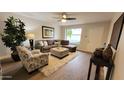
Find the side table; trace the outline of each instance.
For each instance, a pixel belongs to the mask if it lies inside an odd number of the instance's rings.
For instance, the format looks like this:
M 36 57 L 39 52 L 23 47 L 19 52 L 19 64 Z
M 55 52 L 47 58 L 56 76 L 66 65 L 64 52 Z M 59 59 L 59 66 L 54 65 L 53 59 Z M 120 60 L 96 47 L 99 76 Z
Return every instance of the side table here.
M 98 80 L 99 80 L 99 77 L 100 67 L 104 66 L 107 67 L 107 71 L 106 78 L 104 79 L 109 80 L 111 75 L 112 69 L 114 65 L 112 61 L 113 60 L 107 61 L 104 60 L 104 59 L 97 57 L 96 57 L 93 55 L 90 60 L 90 62 L 88 74 L 87 80 L 91 79 L 90 78 L 90 75 L 92 66 L 92 62 L 95 66 L 96 64 L 96 67 L 95 78 L 93 79 Z

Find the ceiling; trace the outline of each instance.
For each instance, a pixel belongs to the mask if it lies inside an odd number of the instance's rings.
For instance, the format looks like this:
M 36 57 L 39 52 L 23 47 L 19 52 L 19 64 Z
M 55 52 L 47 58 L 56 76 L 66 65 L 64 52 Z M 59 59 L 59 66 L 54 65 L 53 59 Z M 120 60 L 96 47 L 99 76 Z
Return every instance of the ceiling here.
M 24 17 L 26 17 L 41 21 L 41 22 L 54 23 L 58 24 L 59 25 L 70 25 L 81 24 L 92 23 L 106 21 L 110 21 L 113 17 L 114 13 L 112 12 L 67 12 L 68 16 L 70 17 L 74 17 L 77 19 L 75 20 L 67 21 L 66 23 L 62 23 L 57 21 L 58 20 L 53 17 L 59 17 L 61 13 L 62 12 L 13 12 L 14 15 L 18 15 Z M 0 14 L 1 16 L 1 12 Z M 5 12 L 4 14 L 6 14 Z

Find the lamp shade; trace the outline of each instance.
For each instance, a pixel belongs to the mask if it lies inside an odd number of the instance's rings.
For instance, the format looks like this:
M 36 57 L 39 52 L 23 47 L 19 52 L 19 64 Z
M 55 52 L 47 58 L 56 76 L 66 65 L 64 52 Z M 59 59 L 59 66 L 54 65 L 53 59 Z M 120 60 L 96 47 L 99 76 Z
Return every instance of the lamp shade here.
M 31 33 L 29 34 L 27 34 L 27 38 L 30 39 L 34 39 L 35 37 L 35 35 Z

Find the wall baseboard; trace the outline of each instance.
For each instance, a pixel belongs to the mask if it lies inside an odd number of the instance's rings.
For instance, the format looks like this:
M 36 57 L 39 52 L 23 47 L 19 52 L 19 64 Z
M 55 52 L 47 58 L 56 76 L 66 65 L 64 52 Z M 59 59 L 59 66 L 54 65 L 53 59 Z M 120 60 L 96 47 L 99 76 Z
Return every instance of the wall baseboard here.
M 93 54 L 92 52 L 82 50 L 78 49 L 77 50 L 77 51 L 84 52 L 84 53 Z
M 0 57 L 0 61 L 1 63 L 12 62 L 14 60 L 10 57 L 12 56 L 7 55 L 9 56 L 2 56 Z

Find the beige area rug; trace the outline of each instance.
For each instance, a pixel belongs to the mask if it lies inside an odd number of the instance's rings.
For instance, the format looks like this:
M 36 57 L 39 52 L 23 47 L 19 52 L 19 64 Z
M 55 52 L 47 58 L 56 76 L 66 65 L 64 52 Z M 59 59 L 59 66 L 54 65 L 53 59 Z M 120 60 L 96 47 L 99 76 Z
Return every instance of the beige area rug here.
M 39 69 L 39 71 L 43 73 L 45 76 L 49 76 L 50 75 L 56 71 L 64 65 L 66 64 L 76 57 L 78 53 L 76 52 L 74 53 L 69 53 L 69 55 L 61 59 L 58 58 L 53 56 L 49 55 L 49 61 L 48 65 L 44 67 Z

